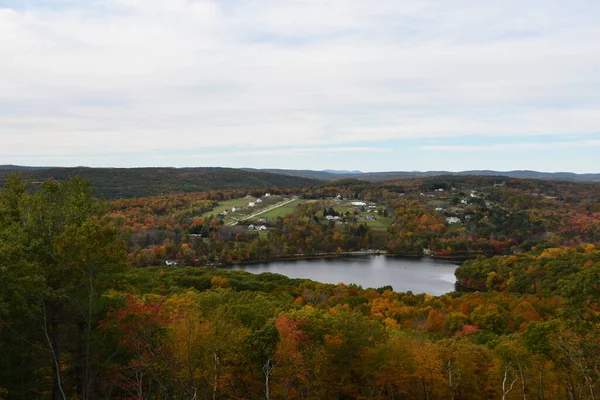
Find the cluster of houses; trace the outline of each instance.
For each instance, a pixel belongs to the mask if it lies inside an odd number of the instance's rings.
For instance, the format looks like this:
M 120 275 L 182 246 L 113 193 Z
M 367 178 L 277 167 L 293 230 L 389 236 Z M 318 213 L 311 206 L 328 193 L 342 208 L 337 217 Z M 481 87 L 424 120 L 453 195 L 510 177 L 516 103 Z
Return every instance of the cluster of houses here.
M 325 218 L 328 221 L 341 221 L 342 219 L 342 217 L 338 216 L 326 215 Z M 372 214 L 368 214 L 366 217 L 367 220 L 372 221 L 376 220 L 376 219 Z M 356 216 L 353 218 L 357 219 L 362 218 L 358 215 L 354 215 Z
M 248 231 L 249 230 L 252 230 L 265 231 L 269 229 L 264 225 L 257 225 L 251 224 L 247 226 Z
M 255 207 L 264 201 L 260 198 L 256 198 L 256 199 L 249 202 L 247 206 L 250 207 Z M 247 195 L 246 194 L 245 199 L 253 199 L 253 197 L 249 195 Z M 265 193 L 263 197 L 269 197 L 272 195 L 269 193 Z
M 350 205 L 355 206 L 362 207 L 360 206 L 364 206 L 368 205 L 364 202 L 358 201 L 353 201 L 355 202 L 350 202 Z
M 246 227 L 247 230 L 254 230 L 263 231 L 267 231 L 268 229 L 266 225 L 263 225 L 267 222 L 267 218 L 263 217 L 262 217 L 257 220 L 257 224 L 251 224 Z
M 248 203 L 248 207 L 254 207 L 258 205 L 263 202 L 263 200 L 259 198 L 256 199 Z

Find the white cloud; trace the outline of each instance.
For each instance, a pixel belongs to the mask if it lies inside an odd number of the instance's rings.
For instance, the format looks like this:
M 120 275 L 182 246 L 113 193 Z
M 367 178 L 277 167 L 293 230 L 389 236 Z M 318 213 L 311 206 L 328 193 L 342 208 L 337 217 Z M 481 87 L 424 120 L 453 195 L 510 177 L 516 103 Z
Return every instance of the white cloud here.
M 598 134 L 600 125 L 600 51 L 596 38 L 600 37 L 600 5 L 584 1 L 439 1 L 281 0 L 225 1 L 189 0 L 81 0 L 36 6 L 36 2 L 22 2 L 26 7 L 0 8 L 0 155 L 50 154 L 58 155 L 97 154 L 229 146 L 268 147 L 333 145 L 357 148 L 363 143 L 406 138 L 443 138 L 473 135 L 510 136 Z
M 478 145 L 431 145 L 419 146 L 419 150 L 430 151 L 457 152 L 484 152 L 507 151 L 549 150 L 565 149 L 572 148 L 581 148 L 600 147 L 600 140 L 577 140 L 575 141 L 565 141 L 546 143 L 516 143 L 500 144 Z

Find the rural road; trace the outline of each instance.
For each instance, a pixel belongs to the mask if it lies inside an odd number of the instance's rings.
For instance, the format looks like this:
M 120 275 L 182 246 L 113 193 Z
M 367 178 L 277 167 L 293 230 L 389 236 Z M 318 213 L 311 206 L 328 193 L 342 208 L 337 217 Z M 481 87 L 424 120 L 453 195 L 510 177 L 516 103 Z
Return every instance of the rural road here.
M 237 219 L 227 223 L 225 226 L 232 226 L 236 225 L 239 221 L 250 219 L 270 211 L 286 205 L 298 199 L 297 195 L 289 200 L 286 200 L 268 207 L 260 210 L 254 213 Z

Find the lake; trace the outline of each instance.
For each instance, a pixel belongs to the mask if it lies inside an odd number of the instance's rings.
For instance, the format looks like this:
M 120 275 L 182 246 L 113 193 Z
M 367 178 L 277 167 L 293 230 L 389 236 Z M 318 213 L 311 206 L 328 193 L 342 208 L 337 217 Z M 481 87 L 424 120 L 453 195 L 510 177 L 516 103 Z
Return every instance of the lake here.
M 459 266 L 450 262 L 428 258 L 412 259 L 379 255 L 329 259 L 317 259 L 290 261 L 277 261 L 266 263 L 237 266 L 233 269 L 241 269 L 251 273 L 259 273 L 268 272 L 281 274 L 293 278 L 303 278 L 325 283 L 331 283 L 336 284 L 340 282 L 348 284 L 353 283 L 366 288 L 370 287 L 375 288 L 391 285 L 395 291 L 401 292 L 410 291 L 414 293 L 425 293 L 433 295 L 440 295 L 455 290 L 455 280 L 454 272 Z

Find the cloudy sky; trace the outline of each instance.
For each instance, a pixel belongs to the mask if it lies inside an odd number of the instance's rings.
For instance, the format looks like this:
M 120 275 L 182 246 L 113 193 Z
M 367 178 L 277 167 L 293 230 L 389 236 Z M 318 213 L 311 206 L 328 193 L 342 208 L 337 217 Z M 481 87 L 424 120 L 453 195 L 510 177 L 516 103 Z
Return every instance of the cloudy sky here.
M 429 0 L 0 0 L 0 164 L 85 166 L 228 166 L 232 167 L 385 170 L 534 169 L 544 171 L 600 172 L 600 2 L 596 0 Z

